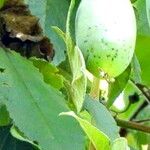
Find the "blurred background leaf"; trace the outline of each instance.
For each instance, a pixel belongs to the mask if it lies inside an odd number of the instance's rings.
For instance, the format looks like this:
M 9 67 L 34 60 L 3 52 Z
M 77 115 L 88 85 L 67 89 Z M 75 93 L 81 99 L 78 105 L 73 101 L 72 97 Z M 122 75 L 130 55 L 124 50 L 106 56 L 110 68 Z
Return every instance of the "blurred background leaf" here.
M 129 132 L 127 136 L 128 142 L 130 146 L 136 150 L 143 150 L 142 148 L 143 145 L 145 145 L 145 147 L 148 147 L 148 144 L 150 144 L 150 134 L 141 132 L 139 131 L 128 130 Z M 136 116 L 135 120 L 139 121 L 140 120 L 150 119 L 150 106 L 146 106 L 143 110 L 141 110 L 139 114 Z M 150 122 L 148 121 L 144 123 L 141 123 L 148 126 L 150 126 Z M 146 150 L 144 149 L 149 150 L 148 148 L 143 149 Z
M 150 66 L 149 56 L 150 48 L 150 27 L 148 21 L 146 7 L 146 0 L 137 0 L 133 5 L 135 8 L 135 12 L 137 20 L 137 34 L 136 51 L 137 57 L 141 66 L 141 74 L 143 83 L 147 85 L 150 85 L 150 80 L 149 75 L 150 77 L 150 72 L 148 68 L 148 66 Z
M 65 31 L 65 27 L 66 23 L 67 14 L 70 2 L 67 0 L 25 0 L 25 2 L 29 5 L 30 11 L 31 9 L 32 14 L 36 15 L 40 20 L 39 20 L 43 30 L 44 34 L 48 36 L 51 40 L 51 41 L 54 45 L 55 52 L 55 56 L 53 62 L 53 63 L 57 65 L 63 61 L 64 59 L 65 61 L 65 56 L 64 52 L 66 48 L 65 49 L 65 45 L 62 39 L 52 30 L 51 26 L 58 26 L 61 30 Z
M 139 145 L 143 145 L 150 144 L 150 134 L 141 132 L 133 131 L 135 132 L 132 131 Z M 150 105 L 147 106 L 143 109 L 141 110 L 139 114 L 138 114 L 134 120 L 136 120 L 137 121 L 150 119 Z M 141 123 L 145 125 L 147 126 L 150 126 L 150 121 L 146 121 L 146 122 Z
M 10 126 L 5 126 L 7 127 L 0 127 L 0 150 L 38 150 L 30 144 L 26 142 L 20 141 L 16 139 L 11 135 L 10 130 Z

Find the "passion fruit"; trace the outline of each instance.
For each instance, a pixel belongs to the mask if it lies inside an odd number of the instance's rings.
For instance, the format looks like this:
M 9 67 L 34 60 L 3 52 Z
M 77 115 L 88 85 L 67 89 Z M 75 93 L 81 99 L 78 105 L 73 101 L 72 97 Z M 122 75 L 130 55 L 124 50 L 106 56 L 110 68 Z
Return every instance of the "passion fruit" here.
M 134 53 L 136 38 L 136 21 L 134 11 L 130 0 L 82 0 L 77 11 L 75 27 L 76 35 L 76 43 L 83 53 L 86 63 L 87 69 L 97 77 L 100 77 L 101 73 L 102 72 L 106 73 L 109 77 L 115 77 L 119 75 L 127 68 L 131 61 Z

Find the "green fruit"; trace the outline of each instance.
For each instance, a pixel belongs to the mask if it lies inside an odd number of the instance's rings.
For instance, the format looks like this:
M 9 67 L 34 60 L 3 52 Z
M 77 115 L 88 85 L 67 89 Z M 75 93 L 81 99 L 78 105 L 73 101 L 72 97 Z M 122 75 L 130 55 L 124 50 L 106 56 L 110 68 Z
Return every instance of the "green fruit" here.
M 115 77 L 121 74 L 127 67 L 130 63 L 133 56 L 135 46 L 136 38 L 136 21 L 134 11 L 131 4 L 130 0 L 82 0 L 77 11 L 76 22 L 75 29 L 76 27 L 76 43 L 83 53 L 86 63 L 88 70 L 96 76 L 99 77 L 101 72 L 102 71 L 106 73 L 111 77 Z

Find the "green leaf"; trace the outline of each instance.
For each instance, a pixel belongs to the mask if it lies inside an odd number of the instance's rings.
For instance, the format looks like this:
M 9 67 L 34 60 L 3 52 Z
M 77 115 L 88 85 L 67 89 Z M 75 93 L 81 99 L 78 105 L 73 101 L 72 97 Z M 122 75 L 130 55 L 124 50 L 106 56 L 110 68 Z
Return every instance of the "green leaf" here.
M 150 27 L 150 1 L 148 0 L 146 0 L 146 8 L 147 16 L 149 25 Z
M 113 143 L 112 148 L 111 150 L 130 150 L 129 146 L 128 148 L 127 140 L 124 138 L 120 138 L 116 139 Z
M 66 115 L 74 117 L 79 123 L 82 128 L 87 135 L 88 137 L 91 141 L 96 149 L 97 150 L 110 150 L 110 139 L 106 136 L 108 135 L 106 135 L 90 123 L 87 121 L 83 119 L 82 119 L 79 117 L 73 112 L 65 112 L 60 114 L 61 115 Z
M 137 0 L 134 4 L 136 15 L 137 23 L 138 35 L 146 36 L 150 36 L 150 28 L 148 22 L 146 7 L 146 0 Z
M 99 101 L 91 99 L 89 96 L 87 96 L 85 101 L 84 108 L 91 114 L 92 118 L 92 120 L 94 124 L 97 128 L 108 136 L 111 140 L 112 141 L 119 137 L 119 129 L 114 119 L 111 115 L 110 113 L 105 106 L 100 103 Z
M 31 60 L 33 63 L 35 67 L 37 67 L 42 74 L 44 78 L 44 81 L 52 86 L 57 89 L 60 89 L 65 85 L 63 84 L 64 80 L 63 76 L 59 74 L 59 70 L 52 64 L 44 60 L 35 58 L 31 58 Z
M 10 123 L 10 119 L 9 114 L 7 110 L 5 105 L 1 102 L 1 99 L 0 102 L 0 126 L 5 126 L 9 124 Z
M 137 34 L 138 33 L 136 45 L 136 54 L 138 59 L 141 66 L 141 74 L 142 80 L 146 85 L 150 85 L 149 70 L 148 72 L 147 66 L 149 66 L 150 64 L 150 62 L 147 56 L 149 55 L 150 43 L 150 29 L 148 17 L 147 15 L 148 11 L 148 4 L 147 4 L 149 0 L 137 0 L 134 5 L 136 9 L 137 19 L 137 24 L 138 30 Z
M 126 85 L 128 82 L 130 75 L 131 70 L 131 66 L 129 66 L 121 75 L 116 78 L 115 77 L 115 82 L 111 83 L 109 88 L 108 99 L 107 104 L 107 108 L 110 108 L 116 99 L 124 89 Z
M 0 150 L 36 150 L 31 144 L 24 142 L 18 140 L 12 137 L 9 131 L 10 131 L 10 127 L 8 126 L 4 127 L 0 127 Z
M 2 74 L 0 74 L 0 97 L 4 97 L 6 100 L 5 102 L 11 118 L 13 119 L 15 124 L 19 129 L 29 140 L 38 142 L 40 146 L 43 150 L 53 150 L 51 149 L 60 150 L 82 150 L 84 146 L 84 139 L 82 131 L 75 121 L 70 118 L 62 118 L 58 117 L 59 113 L 69 110 L 65 102 L 64 97 L 61 93 L 44 82 L 42 76 L 39 72 L 37 68 L 33 66 L 32 62 L 27 60 L 16 53 L 8 50 L 0 49 L 0 68 L 5 68 L 5 72 Z
M 131 75 L 133 79 L 136 83 L 141 83 L 142 79 L 141 78 L 141 69 L 137 56 L 134 54 L 132 61 L 131 67 L 132 65 L 132 70 Z
M 150 85 L 149 71 L 148 66 L 150 66 L 149 56 L 150 42 L 150 36 L 138 36 L 137 41 L 136 50 L 136 54 L 139 61 L 141 67 L 141 71 L 142 83 L 146 85 Z
M 31 9 L 32 14 L 36 15 L 36 16 L 41 19 L 39 20 L 43 30 L 46 35 L 50 38 L 52 43 L 53 43 L 55 51 L 55 56 L 53 62 L 54 63 L 57 65 L 61 63 L 61 62 L 65 60 L 65 56 L 64 51 L 66 50 L 65 45 L 62 39 L 55 33 L 51 27 L 52 26 L 58 26 L 61 30 L 65 31 L 66 22 L 69 5 L 70 2 L 66 0 L 25 0 L 25 2 L 29 5 L 30 11 Z

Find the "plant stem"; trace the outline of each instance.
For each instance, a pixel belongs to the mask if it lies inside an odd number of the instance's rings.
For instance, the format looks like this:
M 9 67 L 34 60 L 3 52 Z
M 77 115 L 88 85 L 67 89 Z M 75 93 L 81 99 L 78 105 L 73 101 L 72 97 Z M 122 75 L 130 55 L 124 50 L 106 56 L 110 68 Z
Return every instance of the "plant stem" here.
M 99 88 L 100 83 L 100 79 L 95 77 L 94 76 L 91 88 L 90 95 L 93 99 L 95 99 L 99 100 L 100 89 Z
M 127 121 L 116 118 L 115 119 L 116 121 L 118 126 L 131 129 L 141 131 L 148 133 L 150 133 L 150 127 L 144 125 L 131 121 Z
M 135 120 L 133 121 L 137 123 L 150 122 L 150 119 L 145 119 L 143 120 Z

